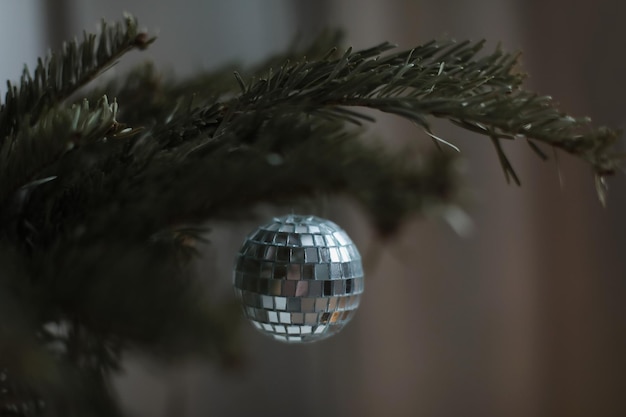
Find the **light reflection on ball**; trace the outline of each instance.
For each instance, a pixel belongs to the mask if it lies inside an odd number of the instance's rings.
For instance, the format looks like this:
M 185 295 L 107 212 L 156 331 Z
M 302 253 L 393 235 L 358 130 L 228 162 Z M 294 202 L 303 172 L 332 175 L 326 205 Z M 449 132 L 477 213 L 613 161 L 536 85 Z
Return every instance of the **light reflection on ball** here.
M 288 215 L 274 220 L 259 228 L 247 237 L 236 258 L 233 279 L 236 296 L 242 302 L 244 314 L 256 328 L 280 341 L 296 343 L 317 341 L 337 333 L 353 316 L 359 303 L 364 284 L 364 280 L 360 254 L 346 233 L 333 222 L 313 216 Z

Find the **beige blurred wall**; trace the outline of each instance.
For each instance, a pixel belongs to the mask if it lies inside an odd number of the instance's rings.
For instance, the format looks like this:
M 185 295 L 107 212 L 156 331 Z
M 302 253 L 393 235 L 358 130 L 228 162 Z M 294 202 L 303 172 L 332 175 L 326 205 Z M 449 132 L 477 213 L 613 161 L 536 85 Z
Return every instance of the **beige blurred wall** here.
M 626 334 L 624 235 L 624 177 L 612 180 L 609 207 L 602 210 L 595 197 L 592 177 L 584 165 L 560 153 L 557 162 L 541 163 L 523 142 L 506 146 L 523 182 L 523 188 L 506 185 L 494 152 L 486 140 L 439 123 L 436 132 L 459 145 L 467 158 L 467 183 L 473 193 L 469 210 L 476 229 L 470 237 L 459 237 L 440 219 L 412 221 L 395 241 L 377 242 L 357 210 L 345 204 L 331 204 L 323 210 L 343 225 L 369 257 L 367 289 L 359 314 L 342 334 L 323 343 L 307 346 L 285 346 L 266 339 L 249 328 L 241 329 L 249 357 L 246 369 L 236 373 L 223 373 L 210 365 L 194 363 L 175 369 L 160 369 L 141 361 L 129 361 L 129 373 L 118 381 L 119 392 L 129 410 L 136 416 L 319 416 L 625 416 L 624 390 Z M 620 1 L 454 0 L 246 1 L 130 1 L 65 0 L 56 4 L 67 8 L 67 13 L 46 11 L 57 37 L 93 28 L 100 17 L 117 18 L 124 9 L 135 13 L 147 27 L 158 30 L 159 39 L 146 55 L 183 75 L 233 59 L 248 63 L 284 47 L 297 30 L 313 31 L 327 25 L 345 27 L 348 43 L 360 48 L 388 39 L 405 48 L 440 36 L 490 40 L 490 48 L 500 40 L 507 49 L 524 49 L 523 65 L 532 75 L 527 85 L 556 98 L 564 109 L 618 126 L 624 125 L 624 42 L 626 29 L 620 19 L 626 8 Z M 221 274 L 221 291 L 229 297 L 230 261 L 244 235 L 255 225 L 251 223 L 234 225 L 215 224 L 214 245 L 206 251 L 205 272 Z M 428 140 L 411 126 L 385 117 L 376 130 L 395 141 Z
M 0 59 L 0 93 L 3 97 L 6 92 L 4 81 L 8 79 L 17 81 L 22 72 L 25 63 L 31 70 L 36 63 L 37 57 L 45 52 L 46 48 L 44 37 L 45 29 L 45 14 L 38 0 L 5 0 L 0 3 L 0 46 L 2 53 L 2 59 Z

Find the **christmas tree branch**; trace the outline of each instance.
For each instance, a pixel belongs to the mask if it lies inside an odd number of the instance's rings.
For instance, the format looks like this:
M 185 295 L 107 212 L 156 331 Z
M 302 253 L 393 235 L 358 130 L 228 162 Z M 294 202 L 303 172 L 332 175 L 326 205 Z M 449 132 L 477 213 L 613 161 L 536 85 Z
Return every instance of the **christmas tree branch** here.
M 265 78 L 247 84 L 241 80 L 242 95 L 231 103 L 234 112 L 268 112 L 284 104 L 307 113 L 319 113 L 352 122 L 371 119 L 355 111 L 346 111 L 345 107 L 365 107 L 395 114 L 408 119 L 423 127 L 428 133 L 432 133 L 427 116 L 444 118 L 464 128 L 489 136 L 496 146 L 505 172 L 517 178 L 501 150 L 499 140 L 522 137 L 550 145 L 580 157 L 590 163 L 598 176 L 610 175 L 619 164 L 618 158 L 610 153 L 611 146 L 616 142 L 619 132 L 606 128 L 593 128 L 587 118 L 574 118 L 558 110 L 550 98 L 521 89 L 524 75 L 516 71 L 517 55 L 504 53 L 499 49 L 483 58 L 477 56 L 484 43 L 432 42 L 411 50 L 388 55 L 383 54 L 392 47 L 387 43 L 365 51 L 353 52 L 349 49 L 340 59 L 291 64 L 287 63 L 276 71 L 270 71 Z
M 162 120 L 176 119 L 174 105 L 183 102 L 184 112 L 189 112 L 187 106 L 215 108 L 216 103 L 222 103 L 224 118 L 212 113 L 212 120 L 228 121 L 235 113 L 256 112 L 271 118 L 274 109 L 308 113 L 359 124 L 364 121 L 372 121 L 371 115 L 360 112 L 358 108 L 371 108 L 405 117 L 419 125 L 438 143 L 450 144 L 433 134 L 428 116 L 444 118 L 463 128 L 491 137 L 506 176 L 520 182 L 500 145 L 501 139 L 525 138 L 533 150 L 545 159 L 545 154 L 536 144 L 541 143 L 560 149 L 585 159 L 599 177 L 610 174 L 620 165 L 620 158 L 609 151 L 619 135 L 618 131 L 602 127 L 594 129 L 587 118 L 574 118 L 558 110 L 550 97 L 526 91 L 521 86 L 525 76 L 516 69 L 519 54 L 507 54 L 498 49 L 493 53 L 480 57 L 485 42 L 431 42 L 409 51 L 385 55 L 393 46 L 387 43 L 359 52 L 348 51 L 338 58 L 336 49 L 319 56 L 319 51 L 331 37 L 327 36 L 307 50 L 314 50 L 314 60 L 290 62 L 298 55 L 293 52 L 268 60 L 267 65 L 279 65 L 277 70 L 256 68 L 251 73 L 258 74 L 249 81 L 237 73 L 230 83 L 225 81 L 225 71 L 201 75 L 191 80 L 175 84 L 161 80 L 150 70 L 145 74 L 135 73 L 134 85 L 142 86 L 141 79 L 156 88 L 116 89 L 133 102 L 141 101 L 144 106 L 131 106 L 133 113 L 147 107 L 152 114 L 163 114 Z M 231 101 L 227 98 L 234 94 L 233 87 L 241 89 L 239 96 Z M 188 97 L 196 90 L 193 101 Z M 135 119 L 135 114 L 129 114 L 130 119 Z M 136 92 L 145 95 L 137 98 Z
M 20 126 L 27 125 L 35 121 L 50 107 L 60 103 L 96 77 L 113 64 L 124 54 L 134 48 L 144 49 L 155 40 L 139 30 L 137 20 L 132 16 L 126 15 L 125 21 L 110 27 L 103 20 L 100 35 L 85 33 L 82 41 L 75 40 L 70 43 L 65 43 L 60 54 L 51 53 L 45 60 L 39 59 L 33 77 L 26 67 L 17 86 L 7 82 L 7 91 L 4 102 L 0 108 L 0 141 L 4 141 L 6 136 L 14 134 Z
M 109 104 L 105 95 L 92 109 L 86 99 L 82 104 L 69 107 L 53 108 L 43 115 L 31 126 L 24 126 L 14 137 L 6 139 L 0 146 L 0 164 L 3 168 L 3 172 L 0 178 L 0 201 L 5 201 L 10 196 L 15 195 L 15 191 L 19 188 L 25 190 L 31 185 L 37 185 L 42 180 L 42 176 L 46 169 L 57 161 L 65 154 L 77 148 L 97 142 L 109 139 L 114 140 L 128 137 L 136 133 L 135 129 L 126 128 L 115 120 L 115 116 L 117 109 L 117 103 Z M 48 169 L 51 173 L 55 173 L 55 169 Z

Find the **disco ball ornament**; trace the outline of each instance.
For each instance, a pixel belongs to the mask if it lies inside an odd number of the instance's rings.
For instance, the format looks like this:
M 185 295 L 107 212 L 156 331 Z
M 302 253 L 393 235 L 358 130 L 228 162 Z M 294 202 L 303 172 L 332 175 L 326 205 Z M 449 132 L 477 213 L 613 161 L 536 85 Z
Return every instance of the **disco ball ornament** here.
M 294 343 L 311 342 L 324 339 L 340 331 L 353 316 L 358 306 L 364 286 L 364 277 L 360 254 L 348 235 L 333 222 L 313 216 L 288 215 L 278 218 L 259 228 L 247 237 L 236 258 L 233 279 L 236 296 L 242 302 L 244 314 L 256 328 L 280 341 Z

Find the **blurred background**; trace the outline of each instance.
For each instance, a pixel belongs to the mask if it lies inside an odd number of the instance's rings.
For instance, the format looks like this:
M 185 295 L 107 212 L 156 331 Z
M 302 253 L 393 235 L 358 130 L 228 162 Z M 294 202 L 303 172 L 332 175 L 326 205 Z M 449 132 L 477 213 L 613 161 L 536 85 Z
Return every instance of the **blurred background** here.
M 507 144 L 507 149 L 523 183 L 522 187 L 507 185 L 491 145 L 484 138 L 438 123 L 436 133 L 458 145 L 467 159 L 465 181 L 471 193 L 467 210 L 474 226 L 470 236 L 458 236 L 442 219 L 416 219 L 391 241 L 377 242 L 359 210 L 343 200 L 327 204 L 323 212 L 346 229 L 367 257 L 367 285 L 358 315 L 340 335 L 318 344 L 294 347 L 277 343 L 244 325 L 241 332 L 247 358 L 241 370 L 224 372 L 213 364 L 190 362 L 161 368 L 140 358 L 129 358 L 127 372 L 115 382 L 126 409 L 134 416 L 439 416 L 626 416 L 626 262 L 625 177 L 611 178 L 608 207 L 603 209 L 597 199 L 592 174 L 585 165 L 563 154 L 544 164 L 523 142 Z M 17 79 L 25 62 L 32 68 L 38 55 L 85 30 L 93 31 L 101 17 L 117 21 L 125 10 L 131 12 L 160 39 L 145 53 L 133 55 L 129 61 L 152 59 L 181 77 L 234 60 L 246 65 L 285 48 L 297 32 L 308 38 L 327 26 L 346 30 L 346 46 L 367 47 L 388 40 L 406 49 L 434 38 L 488 39 L 490 49 L 500 42 L 508 50 L 523 50 L 523 69 L 531 74 L 527 87 L 554 97 L 564 110 L 578 116 L 590 115 L 597 124 L 625 126 L 626 47 L 626 2 L 618 0 L 348 0 L 341 1 L 169 0 L 6 0 L 0 3 L 0 78 Z M 233 257 L 244 236 L 257 225 L 253 222 L 242 224 L 216 224 L 198 272 L 211 280 L 216 296 L 230 297 L 230 270 Z M 395 119 L 381 118 L 375 133 L 388 138 L 391 148 L 413 140 L 427 141 L 416 128 Z M 282 214 L 267 207 L 267 216 Z

